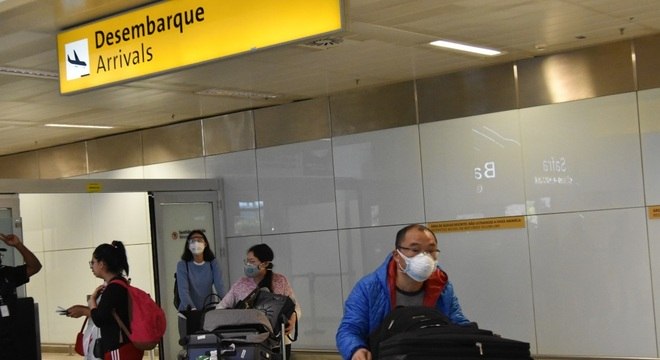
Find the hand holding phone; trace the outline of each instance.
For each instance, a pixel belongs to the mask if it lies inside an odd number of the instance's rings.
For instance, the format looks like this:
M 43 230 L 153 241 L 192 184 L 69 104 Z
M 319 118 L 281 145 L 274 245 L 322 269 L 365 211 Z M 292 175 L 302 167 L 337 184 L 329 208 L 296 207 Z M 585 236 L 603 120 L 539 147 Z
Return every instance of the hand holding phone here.
M 60 315 L 67 315 L 68 313 L 67 309 L 64 308 L 60 306 L 58 306 L 56 312 Z

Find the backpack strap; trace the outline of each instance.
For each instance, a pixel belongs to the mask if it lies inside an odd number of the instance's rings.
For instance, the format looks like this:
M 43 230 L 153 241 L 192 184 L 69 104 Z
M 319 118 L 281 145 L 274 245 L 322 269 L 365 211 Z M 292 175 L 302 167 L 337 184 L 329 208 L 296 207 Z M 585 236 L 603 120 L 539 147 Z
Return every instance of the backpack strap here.
M 112 309 L 112 314 L 116 321 L 118 325 L 125 335 L 126 335 L 130 338 L 131 334 L 124 322 L 121 319 L 117 313 L 115 309 Z M 128 297 L 128 310 L 129 316 L 130 318 L 131 310 L 131 305 L 130 294 L 128 294 L 128 289 L 129 285 L 120 280 L 113 280 L 108 284 L 114 283 L 118 284 L 126 288 Z

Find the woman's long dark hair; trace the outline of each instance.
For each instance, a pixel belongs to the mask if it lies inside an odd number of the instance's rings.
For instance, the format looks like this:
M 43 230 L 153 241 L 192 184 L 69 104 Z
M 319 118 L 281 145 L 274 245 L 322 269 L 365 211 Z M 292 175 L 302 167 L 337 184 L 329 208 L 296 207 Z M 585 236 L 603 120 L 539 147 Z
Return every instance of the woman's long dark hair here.
M 265 262 L 268 261 L 269 263 L 266 269 L 267 269 L 266 274 L 262 280 L 258 283 L 258 288 L 262 288 L 265 287 L 269 289 L 269 291 L 273 292 L 272 283 L 273 273 L 272 273 L 274 254 L 272 250 L 268 245 L 264 244 L 258 244 L 249 248 L 247 252 L 252 252 L 255 257 L 261 262 Z
M 204 261 L 211 261 L 216 258 L 211 249 L 207 238 L 203 230 L 196 229 L 189 232 L 184 245 L 183 255 L 182 253 L 181 259 L 185 261 L 193 261 L 194 257 L 192 253 L 189 249 L 188 243 L 192 236 L 196 234 L 200 235 L 203 239 L 205 244 L 205 248 L 203 252 L 203 257 Z
M 122 242 L 114 239 L 111 244 L 101 244 L 93 251 L 93 257 L 98 261 L 103 261 L 106 265 L 108 271 L 121 276 L 123 275 L 128 276 L 129 274 L 129 265 L 127 259 L 126 250 Z

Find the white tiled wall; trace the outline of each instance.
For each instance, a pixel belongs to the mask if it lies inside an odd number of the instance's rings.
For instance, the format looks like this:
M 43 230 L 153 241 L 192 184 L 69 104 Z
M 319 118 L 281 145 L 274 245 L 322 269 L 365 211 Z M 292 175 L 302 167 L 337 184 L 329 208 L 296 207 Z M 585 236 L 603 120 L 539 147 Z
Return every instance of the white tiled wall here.
M 262 241 L 274 247 L 276 270 L 290 278 L 303 309 L 298 348 L 334 349 L 335 331 L 341 315 L 342 302 L 359 278 L 377 267 L 393 248 L 395 232 L 407 223 L 526 214 L 526 228 L 438 234 L 441 251 L 440 265 L 448 272 L 467 317 L 504 336 L 531 342 L 533 352 L 546 354 L 657 357 L 660 316 L 660 220 L 648 218 L 645 206 L 660 204 L 660 89 L 641 92 L 463 118 L 308 142 L 257 149 L 97 174 L 89 177 L 172 178 L 222 178 L 224 189 L 224 224 L 229 254 L 227 268 L 232 283 L 242 275 L 242 260 L 248 247 Z M 86 264 L 93 245 L 116 238 L 139 244 L 129 250 L 148 258 L 142 240 L 149 231 L 136 224 L 145 220 L 145 198 L 129 196 L 127 202 L 103 197 L 90 201 L 89 195 L 46 196 L 20 196 L 26 241 L 45 261 L 45 270 L 33 278 L 27 291 L 42 300 L 42 342 L 70 342 L 81 323 L 53 316 L 54 306 L 71 304 L 95 284 Z M 148 271 L 148 261 L 132 264 L 135 272 Z M 82 290 L 70 289 L 63 281 L 79 284 Z
M 464 313 L 470 320 L 478 323 L 480 327 L 491 330 L 505 337 L 529 342 L 532 350 L 536 348 L 533 295 L 531 290 L 532 284 L 532 274 L 530 270 L 529 246 L 525 229 L 510 229 L 510 230 L 445 233 L 436 234 L 441 252 L 439 259 L 440 266 L 446 271 L 458 297 Z
M 570 213 L 539 216 L 538 224 L 529 227 L 534 299 L 539 352 L 547 354 L 582 355 L 605 354 L 609 356 L 657 357 L 652 292 L 645 210 L 641 208 Z
M 376 226 L 383 226 L 392 224 L 424 222 L 420 160 L 419 151 L 419 131 L 417 125 L 402 128 L 390 129 L 334 138 L 332 144 L 333 149 L 338 223 L 339 228 L 350 228 Z
M 420 125 L 426 218 L 430 221 L 517 215 L 525 214 L 519 123 L 517 111 L 504 112 L 425 124 Z
M 41 339 L 45 343 L 72 343 L 82 324 L 82 319 L 72 319 L 58 315 L 54 312 L 58 306 L 67 307 L 76 304 L 86 304 L 86 294 L 89 294 L 102 282 L 92 274 L 88 263 L 96 246 L 115 240 L 121 240 L 126 247 L 130 268 L 130 275 L 135 285 L 154 294 L 148 210 L 145 194 L 118 194 L 29 194 L 20 196 L 20 203 L 24 226 L 23 234 L 26 244 L 41 260 L 43 267 L 39 273 L 32 277 L 27 286 L 28 296 L 34 297 L 39 306 Z
M 641 138 L 643 157 L 643 170 L 647 204 L 651 205 L 660 205 L 660 171 L 660 89 L 641 91 L 638 95 Z
M 526 191 L 529 213 L 548 213 L 639 206 L 643 205 L 643 193 L 638 120 L 635 94 L 623 94 L 592 99 L 538 107 L 521 110 L 521 126 L 525 171 Z
M 327 349 L 334 349 L 334 335 L 340 319 L 341 312 L 336 310 L 342 307 L 341 293 L 336 285 L 340 283 L 340 268 L 337 260 L 339 256 L 337 244 L 337 231 L 313 232 L 264 236 L 263 241 L 272 248 L 275 255 L 274 264 L 274 271 L 279 272 L 285 275 L 293 287 L 302 312 L 299 323 L 299 339 L 295 345 L 302 347 L 315 347 Z
M 660 286 L 660 219 L 648 219 L 648 237 L 650 244 L 651 274 L 652 273 L 654 295 L 654 303 L 655 315 L 656 333 L 660 333 L 660 310 L 660 296 L 657 296 Z M 655 340 L 660 347 L 660 336 Z
M 237 236 L 260 235 L 260 219 L 261 205 L 258 191 L 256 169 L 256 156 L 255 151 L 243 151 L 222 155 L 206 157 L 206 172 L 208 178 L 221 178 L 224 196 L 224 212 L 227 237 Z
M 260 199 L 263 203 L 263 209 L 261 221 L 262 234 L 272 234 L 307 231 L 335 229 L 337 225 L 333 172 L 332 152 L 330 140 L 319 140 L 257 150 L 257 171 Z

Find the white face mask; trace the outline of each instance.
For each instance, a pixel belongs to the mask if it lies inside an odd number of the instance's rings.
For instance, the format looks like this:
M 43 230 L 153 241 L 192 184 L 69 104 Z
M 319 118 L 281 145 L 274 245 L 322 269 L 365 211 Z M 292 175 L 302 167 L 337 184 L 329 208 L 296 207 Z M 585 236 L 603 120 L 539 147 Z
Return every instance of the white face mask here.
M 189 250 L 194 254 L 192 255 L 197 255 L 202 254 L 205 248 L 205 246 L 203 243 L 197 242 L 193 242 L 193 243 L 189 245 Z
M 427 280 L 432 274 L 436 267 L 436 260 L 429 255 L 425 253 L 420 253 L 413 257 L 409 258 L 404 255 L 397 249 L 397 251 L 404 260 L 406 264 L 406 268 L 404 270 L 399 264 L 399 268 L 406 274 L 414 280 L 418 282 L 423 282 Z

